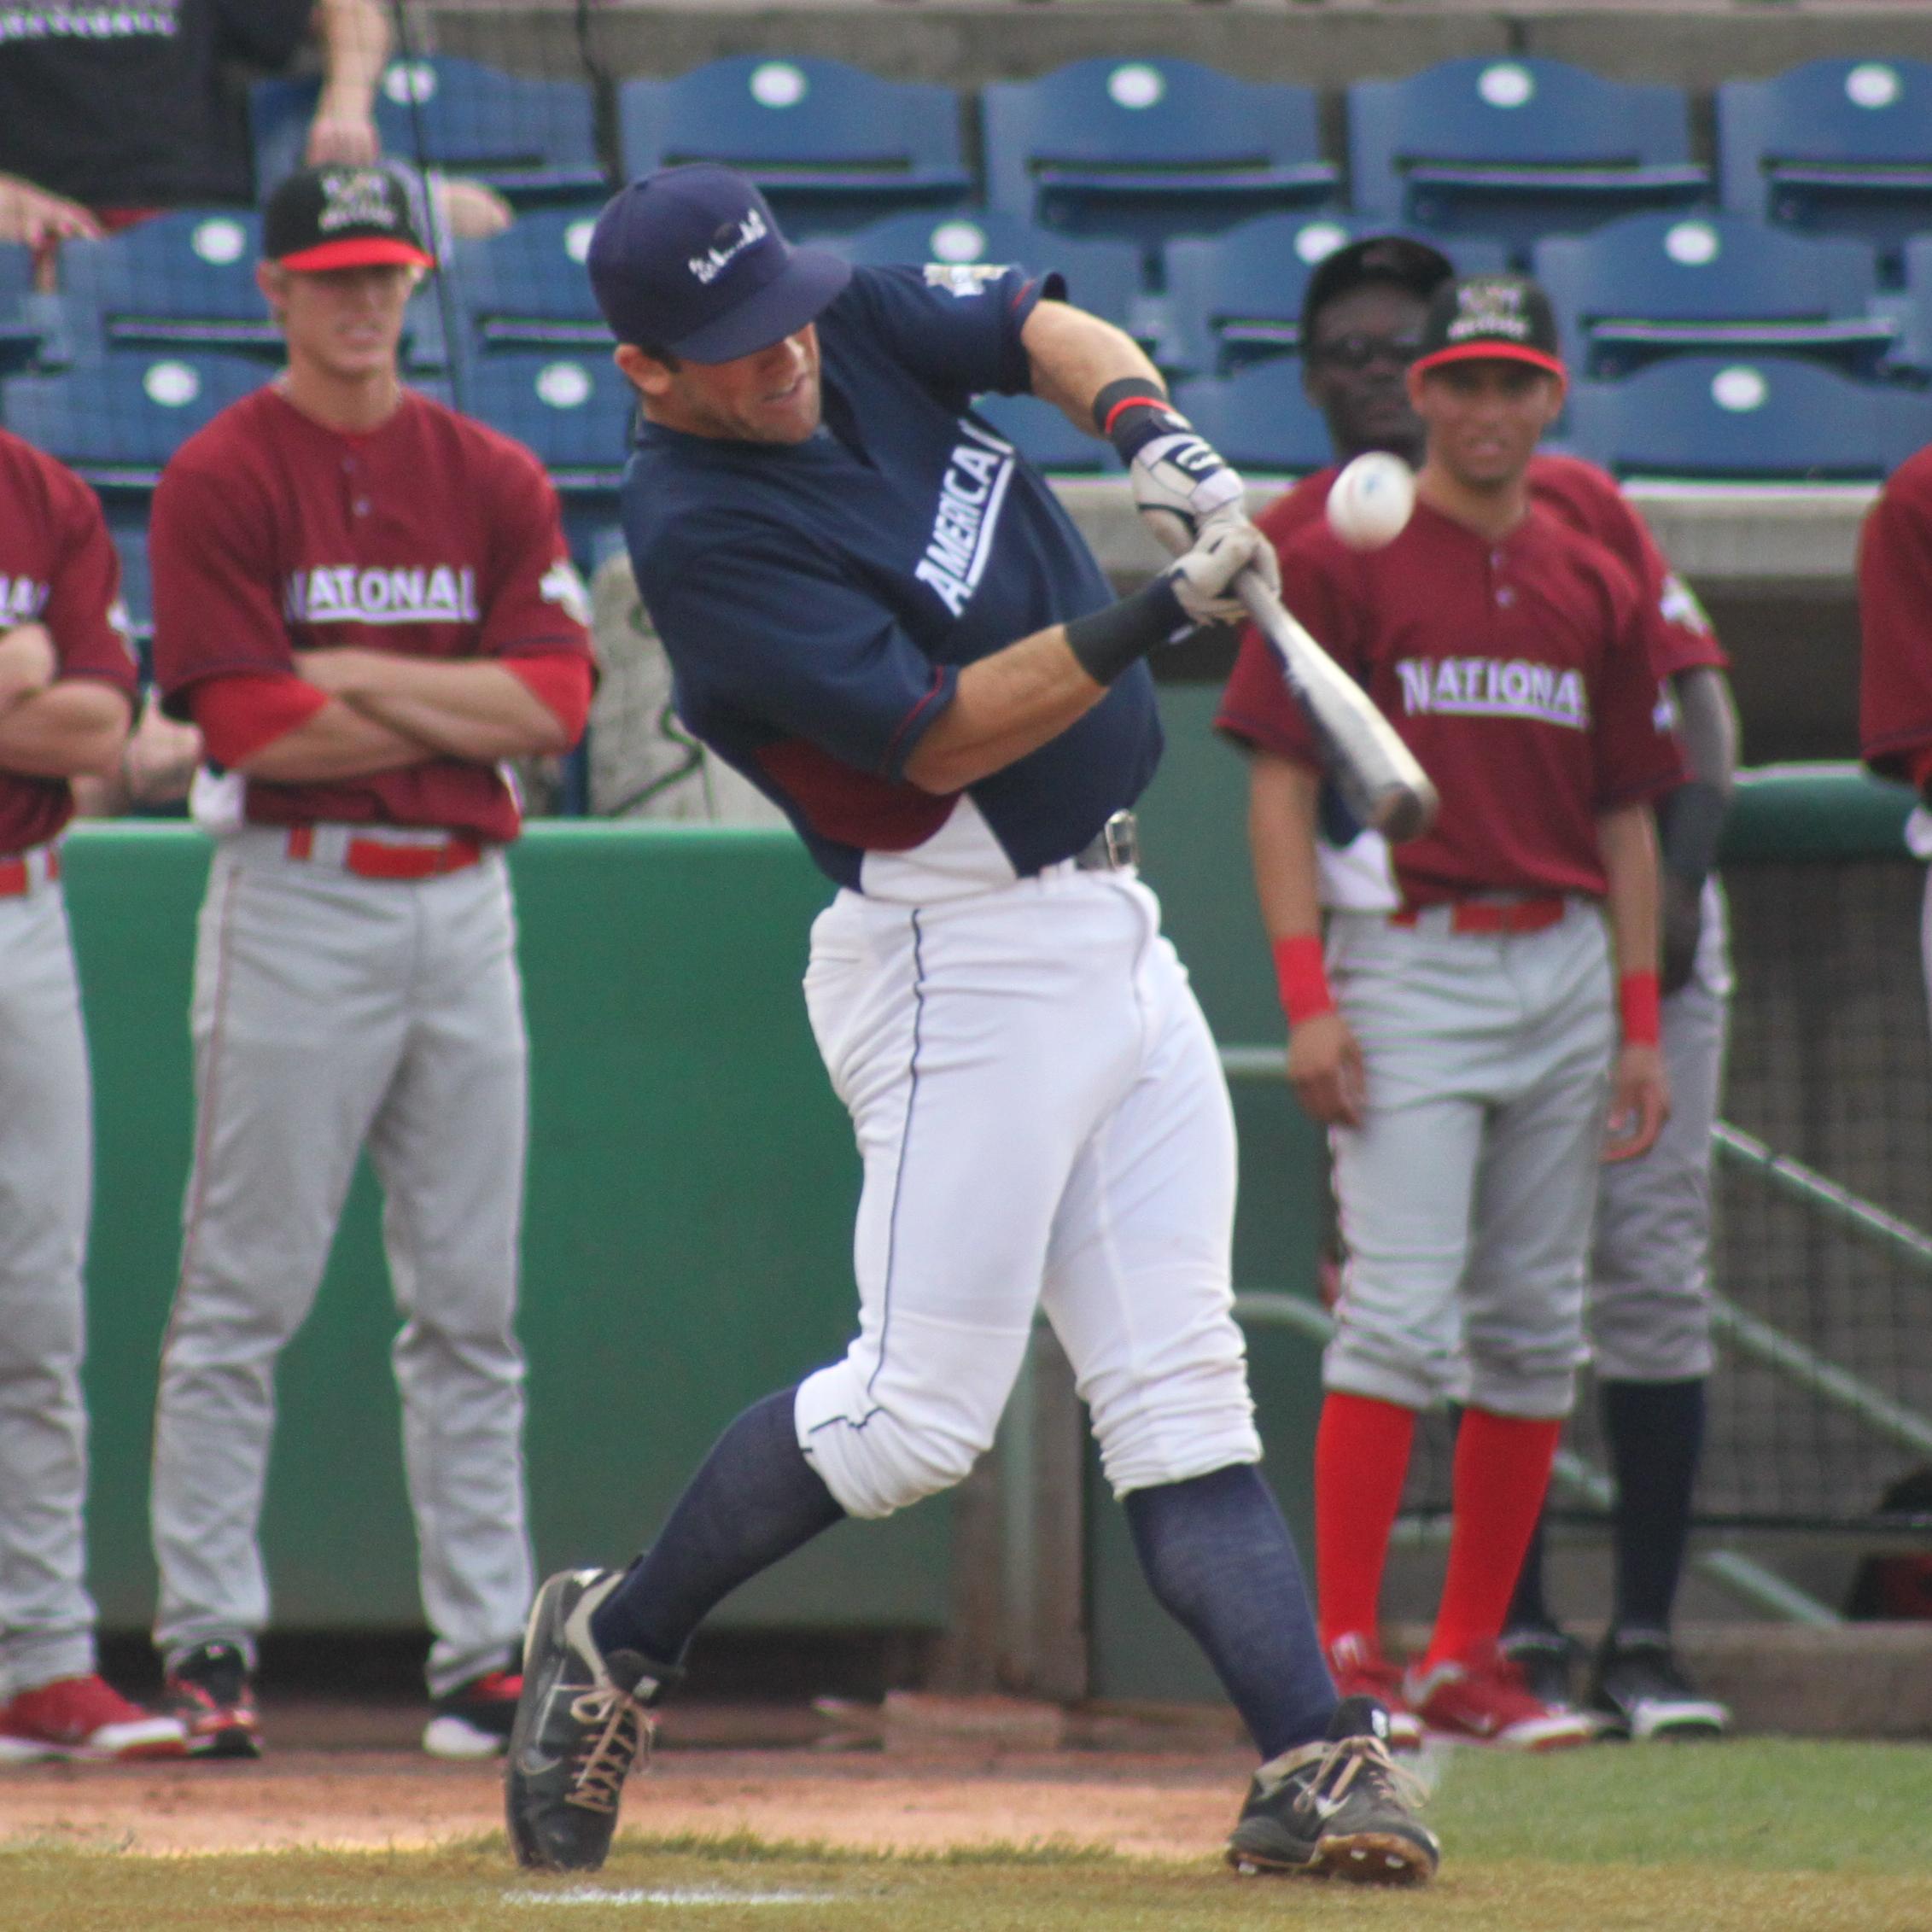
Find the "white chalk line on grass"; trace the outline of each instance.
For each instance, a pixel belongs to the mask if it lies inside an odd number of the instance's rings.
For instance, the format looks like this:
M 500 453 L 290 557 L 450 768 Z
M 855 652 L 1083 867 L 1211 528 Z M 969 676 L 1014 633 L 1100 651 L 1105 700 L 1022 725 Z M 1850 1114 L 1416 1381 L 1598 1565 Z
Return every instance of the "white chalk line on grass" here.
M 782 1890 L 745 1892 L 710 1886 L 662 1889 L 579 1888 L 547 1893 L 506 1892 L 501 1895 L 504 1904 L 531 1907 L 598 1906 L 686 1906 L 832 1905 L 841 1902 L 840 1894 L 815 1892 Z

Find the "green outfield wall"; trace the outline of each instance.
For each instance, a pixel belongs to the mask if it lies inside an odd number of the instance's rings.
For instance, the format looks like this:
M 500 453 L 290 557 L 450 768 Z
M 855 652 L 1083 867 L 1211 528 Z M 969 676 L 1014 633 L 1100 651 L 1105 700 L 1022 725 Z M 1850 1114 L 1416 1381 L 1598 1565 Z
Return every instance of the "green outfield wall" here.
M 530 1360 L 530 1467 L 541 1564 L 623 1556 L 646 1534 L 695 1461 L 738 1407 L 837 1353 L 851 1322 L 849 1230 L 859 1175 L 846 1122 L 819 1068 L 798 993 L 810 919 L 828 890 L 786 833 L 552 821 L 534 826 L 514 855 L 533 1051 L 533 1122 L 522 1329 Z M 172 1287 L 192 1119 L 186 1023 L 194 916 L 207 870 L 207 843 L 187 826 L 133 823 L 79 827 L 69 843 L 67 875 L 93 1048 L 99 1147 L 90 1286 L 93 1582 L 109 1627 L 143 1626 L 153 1604 L 145 1507 L 155 1368 Z M 396 1324 L 380 1255 L 374 1188 L 359 1176 L 313 1317 L 285 1356 L 265 1531 L 279 1623 L 287 1627 L 394 1627 L 420 1621 L 387 1347 Z M 1178 686 L 1164 694 L 1170 754 L 1142 809 L 1146 869 L 1218 1036 L 1233 1042 L 1278 1040 L 1281 1029 L 1246 870 L 1241 762 L 1207 733 L 1211 692 Z M 741 1626 L 942 1628 L 952 1598 L 952 1510 L 943 1498 L 884 1525 L 844 1526 L 733 1599 L 724 1617 Z M 1245 1083 L 1236 1090 L 1244 1153 L 1236 1278 L 1245 1287 L 1310 1288 L 1321 1219 L 1319 1145 L 1282 1090 Z M 1207 1692 L 1205 1676 L 1144 1594 L 1117 1509 L 1090 1484 L 1089 1582 L 1093 1686 L 1101 1695 Z M 1740 857 L 1789 854 L 1794 826 L 1837 826 L 1830 851 L 1895 850 L 1906 799 L 1838 770 L 1801 773 L 1748 787 L 1731 838 Z M 1255 1386 L 1274 1485 L 1302 1534 L 1316 1388 L 1312 1350 L 1274 1332 L 1254 1339 Z

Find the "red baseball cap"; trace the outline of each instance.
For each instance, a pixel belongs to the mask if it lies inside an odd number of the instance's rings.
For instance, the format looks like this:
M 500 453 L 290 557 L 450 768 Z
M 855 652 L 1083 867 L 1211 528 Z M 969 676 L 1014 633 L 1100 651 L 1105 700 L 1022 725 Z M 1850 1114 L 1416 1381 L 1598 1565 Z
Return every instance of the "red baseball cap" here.
M 436 262 L 421 238 L 407 188 L 399 175 L 387 168 L 325 166 L 304 169 L 282 181 L 271 196 L 262 215 L 264 256 L 291 271 L 311 271 L 356 266 L 399 265 L 432 268 Z
M 1567 373 L 1560 354 L 1560 336 L 1550 300 L 1535 281 L 1518 275 L 1487 275 L 1457 278 L 1439 288 L 1431 301 L 1422 324 L 1418 356 L 1410 366 L 1416 374 L 1453 362 L 1483 359 L 1521 361 L 1561 377 Z

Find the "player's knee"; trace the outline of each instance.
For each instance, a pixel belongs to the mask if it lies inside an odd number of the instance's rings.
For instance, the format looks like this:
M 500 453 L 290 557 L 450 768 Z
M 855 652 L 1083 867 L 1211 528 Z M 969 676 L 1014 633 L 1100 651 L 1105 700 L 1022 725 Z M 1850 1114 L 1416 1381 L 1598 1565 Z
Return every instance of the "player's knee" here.
M 1243 1360 L 1238 1353 L 1230 1361 L 1196 1363 L 1182 1374 L 1139 1389 L 1125 1400 L 1093 1404 L 1092 1425 L 1106 1478 L 1117 1497 L 1140 1490 L 1186 1481 L 1230 1465 L 1258 1462 L 1262 1455 Z
M 977 1444 L 908 1426 L 878 1410 L 858 1426 L 839 1420 L 812 1434 L 804 1453 L 847 1515 L 866 1520 L 878 1520 L 955 1485 L 968 1474 L 989 1443 Z

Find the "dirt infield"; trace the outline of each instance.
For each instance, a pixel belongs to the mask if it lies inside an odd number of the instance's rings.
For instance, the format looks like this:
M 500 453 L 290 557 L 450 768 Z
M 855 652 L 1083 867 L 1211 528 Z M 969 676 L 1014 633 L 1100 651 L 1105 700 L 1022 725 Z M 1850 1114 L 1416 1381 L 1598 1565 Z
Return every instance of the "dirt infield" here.
M 625 1825 L 655 1835 L 741 1833 L 877 1851 L 1056 1841 L 1158 1857 L 1196 1858 L 1216 1853 L 1237 1809 L 1252 1758 L 1231 1746 L 1158 1750 L 1017 1748 L 957 1735 L 896 1739 L 890 1749 L 829 1749 L 807 1742 L 760 1749 L 714 1746 L 704 1736 L 752 1729 L 814 1731 L 780 1721 L 762 1725 L 686 1724 L 685 1741 L 671 1736 L 625 1802 Z M 416 1847 L 501 1829 L 499 1766 L 436 1763 L 413 1748 L 414 1713 L 344 1724 L 340 1719 L 271 1726 L 272 1748 L 260 1762 L 26 1767 L 0 1774 L 0 1843 L 31 1840 L 166 1853 L 295 1847 Z

